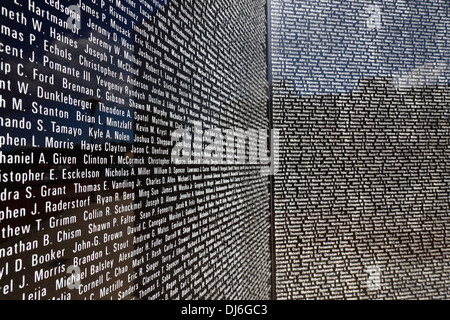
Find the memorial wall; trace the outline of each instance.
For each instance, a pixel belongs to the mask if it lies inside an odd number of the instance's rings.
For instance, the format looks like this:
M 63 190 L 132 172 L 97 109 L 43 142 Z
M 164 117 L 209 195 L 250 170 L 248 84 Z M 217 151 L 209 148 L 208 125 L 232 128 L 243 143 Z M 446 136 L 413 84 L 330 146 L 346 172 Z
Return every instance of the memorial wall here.
M 276 294 L 278 299 L 449 299 L 449 262 L 448 226 L 449 222 L 449 106 L 450 100 L 449 1 L 340 1 L 272 0 L 272 35 L 273 107 L 274 128 L 280 131 L 280 166 L 274 178 L 276 275 Z
M 270 157 L 267 67 L 267 23 L 265 1 L 122 0 L 56 1 L 11 0 L 1 2 L 0 52 L 0 299 L 267 299 L 271 298 L 270 201 L 268 170 Z M 256 152 L 263 157 L 252 157 Z
M 230 0 L 41 0 L 10 0 L 0 3 L 0 300 L 107 300 L 148 300 L 386 299 L 449 298 L 449 256 L 447 234 L 449 219 L 449 147 L 450 14 L 448 1 Z

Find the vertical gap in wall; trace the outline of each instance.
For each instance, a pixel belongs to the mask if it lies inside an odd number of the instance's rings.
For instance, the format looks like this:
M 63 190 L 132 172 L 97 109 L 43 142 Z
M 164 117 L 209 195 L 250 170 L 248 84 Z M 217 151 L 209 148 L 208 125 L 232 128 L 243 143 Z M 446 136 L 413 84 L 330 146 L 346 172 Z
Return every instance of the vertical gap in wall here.
M 267 39 L 266 43 L 267 49 L 267 68 L 268 90 L 268 111 L 269 127 L 271 131 L 270 137 L 271 141 L 271 161 L 272 169 L 274 166 L 274 139 L 272 130 L 274 129 L 273 112 L 272 85 L 272 67 L 271 44 L 271 0 L 266 0 L 266 17 L 267 21 L 266 25 L 267 29 Z M 276 301 L 276 262 L 275 239 L 275 228 L 274 183 L 274 172 L 269 174 L 270 185 L 269 183 L 270 203 L 269 207 L 270 213 L 270 234 L 271 268 L 271 298 Z

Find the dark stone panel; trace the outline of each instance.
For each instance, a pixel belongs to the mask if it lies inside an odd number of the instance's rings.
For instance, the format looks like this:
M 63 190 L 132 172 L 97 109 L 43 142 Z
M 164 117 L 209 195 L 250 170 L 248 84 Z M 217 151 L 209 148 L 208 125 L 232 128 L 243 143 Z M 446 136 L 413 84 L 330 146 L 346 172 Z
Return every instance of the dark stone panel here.
M 0 78 L 0 178 L 1 182 L 0 225 L 0 299 L 270 299 L 269 182 L 267 176 L 261 174 L 262 163 L 248 161 L 246 142 L 234 142 L 233 133 L 269 128 L 266 36 L 267 28 L 265 1 L 132 1 L 44 1 L 18 1 L 1 3 Z M 207 149 L 213 142 L 214 132 L 233 137 L 233 159 L 228 159 L 216 149 Z M 177 163 L 177 143 L 190 153 L 190 161 Z M 177 130 L 188 132 L 192 137 L 176 135 Z

